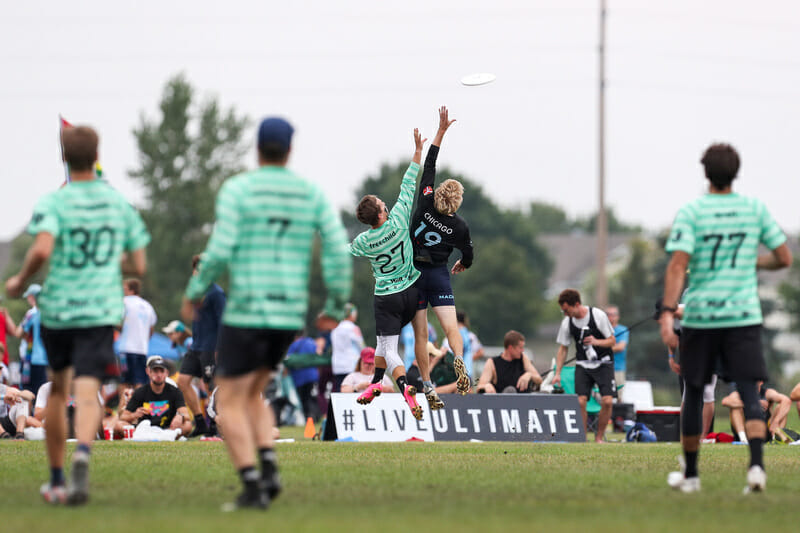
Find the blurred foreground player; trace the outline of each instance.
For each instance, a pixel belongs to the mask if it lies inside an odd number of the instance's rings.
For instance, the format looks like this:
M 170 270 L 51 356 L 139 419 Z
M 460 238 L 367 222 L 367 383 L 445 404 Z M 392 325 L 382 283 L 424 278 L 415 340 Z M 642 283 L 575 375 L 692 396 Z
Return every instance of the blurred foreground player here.
M 314 236 L 320 233 L 322 270 L 328 296 L 325 308 L 326 314 L 339 316 L 350 294 L 352 263 L 347 251 L 346 233 L 340 219 L 318 186 L 298 176 L 286 168 L 290 152 L 293 127 L 281 118 L 268 118 L 261 122 L 258 133 L 259 168 L 227 179 L 218 193 L 216 205 L 216 223 L 196 274 L 189 281 L 183 308 L 184 319 L 190 319 L 212 282 L 227 269 L 230 276 L 229 292 L 217 344 L 218 354 L 216 371 L 218 388 L 219 413 L 225 420 L 225 443 L 233 463 L 239 472 L 244 489 L 235 502 L 224 506 L 223 511 L 246 507 L 266 509 L 281 489 L 273 446 L 274 415 L 260 395 L 273 377 L 297 331 L 303 327 L 309 299 L 308 282 Z M 256 452 L 261 466 L 261 474 L 256 468 Z

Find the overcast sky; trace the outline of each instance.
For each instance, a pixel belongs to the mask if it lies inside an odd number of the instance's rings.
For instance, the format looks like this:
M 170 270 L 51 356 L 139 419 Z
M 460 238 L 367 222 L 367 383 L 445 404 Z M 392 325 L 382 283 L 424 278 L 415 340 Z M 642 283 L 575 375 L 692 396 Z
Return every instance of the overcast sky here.
M 0 238 L 8 239 L 25 227 L 36 199 L 59 185 L 63 177 L 57 141 L 59 112 L 72 122 L 94 125 L 101 135 L 100 156 L 107 178 L 138 205 L 143 197 L 126 172 L 137 164 L 132 131 L 142 113 L 157 119 L 157 106 L 166 80 L 182 71 L 202 97 L 213 97 L 254 119 L 247 138 L 254 143 L 255 125 L 263 115 L 281 114 L 297 126 L 291 167 L 322 184 L 337 207 L 353 208 L 355 188 L 384 162 L 406 161 L 413 151 L 412 129 L 417 126 L 430 138 L 436 130 L 438 105 L 447 104 L 457 122 L 445 137 L 439 162 L 483 185 L 487 193 L 503 206 L 524 207 L 534 200 L 562 205 L 571 216 L 585 216 L 597 208 L 597 0 L 367 1 L 224 2 L 204 0 L 158 2 L 54 1 L 7 3 L 0 19 L 0 103 L 3 199 L 0 209 Z M 711 141 L 730 141 L 740 152 L 743 163 L 737 190 L 762 197 L 785 231 L 800 231 L 797 165 L 800 140 L 800 1 L 678 0 L 659 2 L 608 0 L 606 200 L 622 219 L 654 230 L 668 226 L 680 204 L 704 192 L 699 157 Z M 498 80 L 484 87 L 466 88 L 458 83 L 463 74 L 492 71 Z M 255 151 L 246 164 L 255 166 Z

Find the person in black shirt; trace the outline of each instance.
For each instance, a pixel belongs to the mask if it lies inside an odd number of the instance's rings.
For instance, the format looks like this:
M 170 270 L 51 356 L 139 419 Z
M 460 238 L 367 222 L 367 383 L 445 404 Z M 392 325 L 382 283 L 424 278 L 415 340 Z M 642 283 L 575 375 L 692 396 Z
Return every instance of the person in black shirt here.
M 192 422 L 182 394 L 177 387 L 167 382 L 168 370 L 165 360 L 160 356 L 152 356 L 147 361 L 146 372 L 149 378 L 149 383 L 136 389 L 119 418 L 118 422 L 115 426 L 115 432 L 121 433 L 125 424 L 137 425 L 145 420 L 149 420 L 151 426 L 166 429 L 180 429 L 182 434 L 189 434 L 192 429 Z
M 478 393 L 526 393 L 532 390 L 533 386 L 541 384 L 542 378 L 528 357 L 524 354 L 525 338 L 521 333 L 511 330 L 504 335 L 504 350 L 501 355 L 488 359 L 483 369 L 477 388 Z
M 427 154 L 418 191 L 417 205 L 410 228 L 414 251 L 415 267 L 422 273 L 417 282 L 419 297 L 416 316 L 413 321 L 415 336 L 415 356 L 424 384 L 423 391 L 432 410 L 444 407 L 431 381 L 427 349 L 427 308 L 429 304 L 434 310 L 455 355 L 455 368 L 458 376 L 457 391 L 465 395 L 470 389 L 470 379 L 463 360 L 463 342 L 458 328 L 454 299 L 449 274 L 458 274 L 471 266 L 473 259 L 473 247 L 466 221 L 456 213 L 463 199 L 463 186 L 458 181 L 450 179 L 444 181 L 434 190 L 437 154 L 445 133 L 455 120 L 449 120 L 447 107 L 442 106 L 439 110 L 439 127 Z M 461 251 L 461 257 L 448 273 L 447 262 L 454 247 Z

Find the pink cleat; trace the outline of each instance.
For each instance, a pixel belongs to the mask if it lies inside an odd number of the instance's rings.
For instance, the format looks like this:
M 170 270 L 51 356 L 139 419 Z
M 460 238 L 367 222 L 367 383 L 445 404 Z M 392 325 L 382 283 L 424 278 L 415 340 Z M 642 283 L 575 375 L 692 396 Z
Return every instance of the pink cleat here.
M 380 395 L 382 391 L 382 387 L 381 383 L 373 383 L 368 386 L 362 394 L 358 397 L 357 402 L 363 405 L 367 405 L 372 402 L 375 398 Z
M 406 402 L 409 406 L 413 415 L 417 420 L 421 420 L 423 415 L 423 410 L 416 401 L 416 397 L 417 391 L 415 387 L 411 385 L 407 385 L 403 392 L 403 395 Z

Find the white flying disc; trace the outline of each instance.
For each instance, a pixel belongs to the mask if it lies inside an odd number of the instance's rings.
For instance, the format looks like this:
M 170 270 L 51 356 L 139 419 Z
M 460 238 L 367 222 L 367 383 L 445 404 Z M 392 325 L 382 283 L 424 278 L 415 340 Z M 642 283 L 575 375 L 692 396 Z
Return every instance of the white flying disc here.
M 495 75 L 491 73 L 476 73 L 462 77 L 461 83 L 466 86 L 475 86 L 484 85 L 490 83 L 496 79 Z

